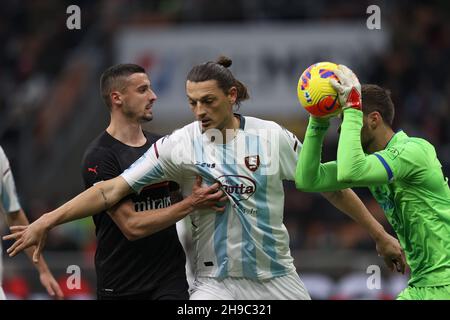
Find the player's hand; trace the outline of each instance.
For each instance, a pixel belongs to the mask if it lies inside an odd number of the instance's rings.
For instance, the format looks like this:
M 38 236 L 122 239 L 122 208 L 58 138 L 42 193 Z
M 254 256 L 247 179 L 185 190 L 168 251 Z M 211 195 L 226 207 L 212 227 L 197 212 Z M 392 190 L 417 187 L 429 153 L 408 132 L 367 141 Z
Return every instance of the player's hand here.
M 405 257 L 402 249 L 397 239 L 386 233 L 383 237 L 377 241 L 376 246 L 377 251 L 379 256 L 383 257 L 386 265 L 390 271 L 395 271 L 400 272 L 404 275 L 406 264 Z
M 44 271 L 40 272 L 40 281 L 42 285 L 47 291 L 50 296 L 60 300 L 64 298 L 64 295 L 59 285 L 53 276 L 50 271 Z
M 333 71 L 339 80 L 339 83 L 336 79 L 330 78 L 330 85 L 335 89 L 338 94 L 339 101 L 341 106 L 343 110 L 350 108 L 361 110 L 362 109 L 361 92 L 361 86 L 359 81 L 355 74 L 347 67 L 344 65 L 339 65 L 337 69 Z
M 192 189 L 192 194 L 188 197 L 191 201 L 192 205 L 195 209 L 202 209 L 209 208 L 215 211 L 220 212 L 224 212 L 226 206 L 224 204 L 228 199 L 224 192 L 220 188 L 220 184 L 217 182 L 210 186 L 202 187 L 202 178 L 198 175 Z
M 8 253 L 10 257 L 13 257 L 23 250 L 36 245 L 33 255 L 33 262 L 36 263 L 39 261 L 41 252 L 44 248 L 47 236 L 48 230 L 47 224 L 45 220 L 45 214 L 38 219 L 29 225 L 27 226 L 11 226 L 10 229 L 12 233 L 9 235 L 3 237 L 3 240 L 16 240 L 11 247 L 7 249 L 7 253 Z

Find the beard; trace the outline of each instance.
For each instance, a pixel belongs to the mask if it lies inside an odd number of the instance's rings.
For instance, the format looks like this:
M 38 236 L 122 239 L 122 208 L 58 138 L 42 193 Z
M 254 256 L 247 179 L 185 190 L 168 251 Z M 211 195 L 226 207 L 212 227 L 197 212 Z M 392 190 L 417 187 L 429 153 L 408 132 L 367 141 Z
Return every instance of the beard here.
M 366 136 L 362 134 L 361 139 L 361 143 L 364 153 L 369 154 L 369 148 L 373 142 L 374 141 L 374 137 L 368 136 Z
M 367 154 L 368 153 L 367 148 L 368 150 L 368 145 L 370 145 L 366 142 L 362 142 L 362 148 L 364 152 L 365 153 Z
M 149 122 L 153 120 L 153 115 L 150 115 L 146 116 L 142 117 L 141 121 L 142 120 L 144 122 Z
M 149 122 L 153 120 L 153 116 L 150 112 L 150 114 L 145 114 L 141 117 L 140 121 L 141 119 L 141 122 Z
M 373 135 L 371 135 L 369 130 L 365 123 L 363 126 L 361 132 L 361 143 L 364 153 L 368 154 L 369 153 L 368 151 L 371 144 L 373 143 L 374 139 Z

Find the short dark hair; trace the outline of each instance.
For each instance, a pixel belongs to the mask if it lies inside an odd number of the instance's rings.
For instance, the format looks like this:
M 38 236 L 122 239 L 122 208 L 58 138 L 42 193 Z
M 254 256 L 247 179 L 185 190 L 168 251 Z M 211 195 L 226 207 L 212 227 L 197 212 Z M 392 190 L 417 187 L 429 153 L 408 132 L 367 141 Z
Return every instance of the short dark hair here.
M 394 105 L 392 101 L 390 91 L 379 86 L 374 84 L 363 84 L 361 88 L 362 93 L 362 97 L 363 113 L 367 115 L 375 111 L 378 111 L 382 117 L 384 123 L 392 127 L 395 111 Z
M 102 73 L 100 80 L 100 89 L 102 97 L 106 105 L 110 108 L 112 107 L 110 96 L 110 93 L 114 90 L 123 90 L 126 85 L 123 81 L 125 77 L 135 73 L 146 73 L 145 69 L 139 65 L 133 64 L 119 64 L 110 67 Z
M 201 82 L 211 80 L 216 80 L 218 84 L 219 88 L 221 88 L 225 94 L 228 94 L 229 89 L 234 86 L 237 88 L 237 95 L 236 104 L 239 108 L 240 102 L 249 98 L 248 90 L 244 84 L 235 78 L 231 71 L 227 68 L 232 65 L 232 61 L 229 57 L 221 56 L 214 62 L 211 61 L 194 66 L 190 71 L 187 76 L 187 80 L 194 82 Z

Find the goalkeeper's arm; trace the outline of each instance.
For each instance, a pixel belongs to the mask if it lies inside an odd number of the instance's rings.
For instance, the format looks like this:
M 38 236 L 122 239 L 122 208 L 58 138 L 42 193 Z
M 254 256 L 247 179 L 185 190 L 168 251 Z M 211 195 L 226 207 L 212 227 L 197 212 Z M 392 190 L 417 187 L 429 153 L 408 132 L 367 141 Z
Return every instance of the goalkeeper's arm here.
M 308 192 L 321 192 L 341 190 L 349 187 L 349 185 L 345 183 L 338 183 L 337 178 L 337 166 L 335 161 L 322 164 L 321 161 L 321 154 L 324 137 L 329 126 L 329 119 L 310 117 L 310 118 L 302 148 L 300 152 L 299 158 L 297 163 L 295 179 L 297 189 Z
M 347 183 L 357 186 L 366 186 L 380 184 L 384 184 L 389 182 L 389 177 L 384 166 L 377 155 L 372 155 L 366 156 L 362 148 L 361 141 L 361 131 L 363 119 L 362 111 L 353 109 L 348 109 L 344 111 L 344 119 L 341 128 L 341 135 L 339 140 L 337 157 L 338 161 L 338 172 L 337 177 L 340 182 Z

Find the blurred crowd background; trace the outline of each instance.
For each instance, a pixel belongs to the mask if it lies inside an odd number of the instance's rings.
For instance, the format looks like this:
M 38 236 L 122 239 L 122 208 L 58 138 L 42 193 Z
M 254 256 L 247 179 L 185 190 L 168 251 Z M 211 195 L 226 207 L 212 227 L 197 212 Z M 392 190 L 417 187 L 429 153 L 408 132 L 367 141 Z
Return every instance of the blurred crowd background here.
M 109 120 L 107 110 L 101 100 L 98 87 L 99 76 L 106 67 L 119 62 L 139 63 L 147 68 L 159 99 L 154 108 L 154 120 L 145 127 L 160 134 L 170 133 L 177 126 L 193 121 L 183 92 L 184 74 L 192 64 L 216 58 L 218 54 L 229 54 L 234 61 L 232 71 L 248 85 L 254 103 L 243 104 L 239 112 L 277 121 L 291 130 L 302 140 L 308 116 L 296 102 L 296 83 L 299 75 L 310 64 L 324 60 L 347 64 L 356 71 L 361 81 L 375 83 L 390 89 L 396 107 L 395 128 L 405 130 L 408 134 L 425 138 L 435 146 L 447 177 L 450 172 L 450 1 L 411 1 L 239 0 L 107 0 L 101 1 L 17 0 L 3 1 L 0 15 L 0 142 L 10 160 L 22 206 L 31 220 L 58 206 L 83 190 L 80 168 L 81 158 L 87 144 L 105 128 Z M 314 298 L 325 299 L 365 298 L 376 299 L 392 299 L 405 286 L 406 276 L 396 276 L 386 270 L 381 259 L 377 257 L 374 244 L 366 232 L 332 207 L 319 195 L 296 192 L 292 183 L 286 185 L 285 222 L 291 236 L 291 249 L 299 272 Z M 55 228 L 48 237 L 46 255 L 51 268 L 63 283 L 68 265 L 81 265 L 83 280 L 82 290 L 68 291 L 66 295 L 81 298 L 94 297 L 95 287 L 93 256 L 95 249 L 95 231 L 90 218 Z M 4 256 L 4 288 L 11 299 L 46 298 L 24 256 L 11 259 Z M 174 44 L 170 42 L 165 50 L 165 39 L 176 39 L 185 31 L 187 39 L 199 37 L 203 42 L 189 48 L 187 62 L 180 56 L 167 57 Z M 371 265 L 380 265 L 384 282 L 380 290 L 367 290 L 367 268 Z M 66 29 L 66 7 L 76 3 L 81 9 L 81 30 Z M 381 30 L 368 30 L 366 8 L 373 3 L 381 8 Z M 382 211 L 366 190 L 357 191 L 376 218 L 390 231 Z M 336 156 L 337 134 L 333 129 L 327 137 L 323 158 L 332 161 Z M 263 63 L 265 75 L 257 65 L 247 73 L 245 67 L 253 53 Z M 332 46 L 327 44 L 327 29 L 341 31 Z M 265 35 L 275 47 L 268 47 L 266 52 L 274 52 L 275 58 L 265 55 Z M 228 45 L 211 50 L 208 45 L 218 46 L 222 40 Z M 283 40 L 294 50 L 283 52 Z M 1 218 L 0 223 L 2 234 L 8 233 Z M 167 66 L 180 66 L 181 71 L 173 71 Z M 280 67 L 287 77 L 280 80 Z M 135 55 L 140 50 L 147 50 L 145 55 Z M 179 83 L 179 87 L 170 87 L 169 82 Z M 353 35 L 345 30 L 354 30 L 360 33 Z M 241 42 L 248 30 L 248 41 Z M 311 47 L 312 52 L 303 53 Z M 345 55 L 351 49 L 351 56 Z

